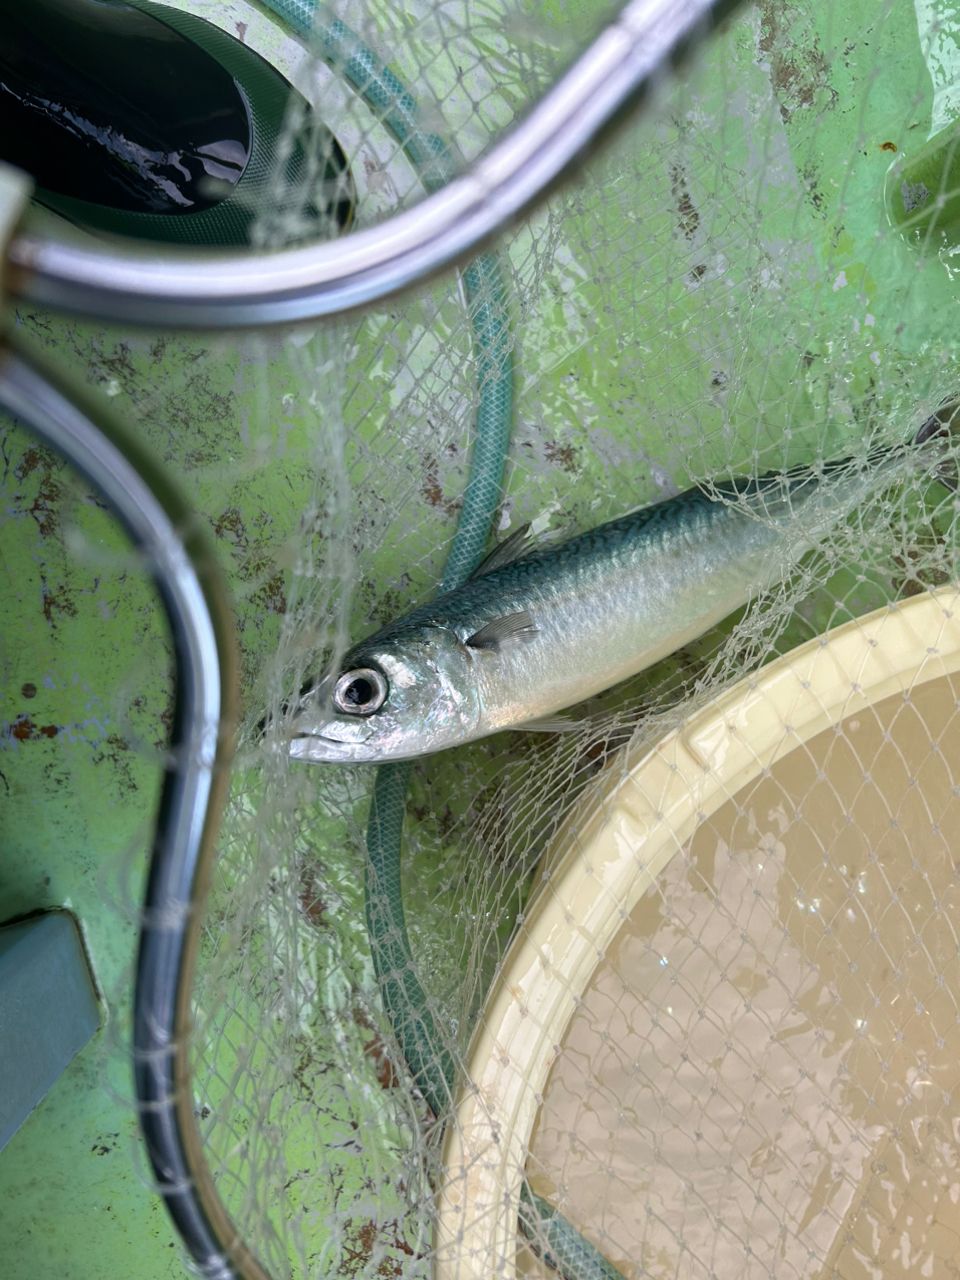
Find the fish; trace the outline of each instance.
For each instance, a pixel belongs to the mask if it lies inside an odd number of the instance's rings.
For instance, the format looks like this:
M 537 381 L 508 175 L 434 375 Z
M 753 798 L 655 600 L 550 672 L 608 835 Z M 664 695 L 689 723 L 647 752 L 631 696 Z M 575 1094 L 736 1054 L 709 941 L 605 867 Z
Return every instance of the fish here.
M 416 758 L 512 729 L 559 733 L 580 723 L 562 712 L 646 669 L 691 642 L 789 574 L 805 553 L 824 542 L 880 485 L 903 474 L 903 459 L 919 445 L 944 436 L 944 412 L 927 419 L 911 442 L 880 447 L 856 462 L 848 458 L 747 479 L 728 480 L 708 491 L 695 487 L 550 546 L 534 544 L 525 525 L 492 551 L 463 585 L 414 608 L 349 649 L 336 673 L 306 690 L 290 722 L 288 755 L 306 762 L 376 763 Z M 934 476 L 948 483 L 942 462 Z

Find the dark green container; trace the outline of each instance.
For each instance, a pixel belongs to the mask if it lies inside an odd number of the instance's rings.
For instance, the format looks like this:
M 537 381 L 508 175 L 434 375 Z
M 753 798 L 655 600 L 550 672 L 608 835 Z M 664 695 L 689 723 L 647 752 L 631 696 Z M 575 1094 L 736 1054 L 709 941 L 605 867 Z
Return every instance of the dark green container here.
M 960 244 L 960 119 L 946 127 L 912 155 L 905 155 L 897 159 L 888 171 L 884 196 L 892 222 L 911 238 L 933 248 Z
M 311 108 L 275 68 L 245 43 L 198 16 L 147 0 L 22 0 L 0 0 L 5 41 L 0 49 L 0 158 L 32 174 L 37 202 L 83 229 L 163 243 L 231 247 L 249 245 L 256 211 L 271 210 L 270 242 L 327 238 L 350 223 L 356 196 L 344 154 L 332 132 L 310 122 L 311 149 L 318 162 L 312 168 L 298 137 L 305 132 L 286 123 L 311 121 Z

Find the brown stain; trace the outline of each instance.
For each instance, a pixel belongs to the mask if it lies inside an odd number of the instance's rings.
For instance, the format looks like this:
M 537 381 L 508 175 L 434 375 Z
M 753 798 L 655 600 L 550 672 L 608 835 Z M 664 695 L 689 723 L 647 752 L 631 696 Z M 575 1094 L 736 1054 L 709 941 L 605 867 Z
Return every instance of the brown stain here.
M 42 781 L 42 791 L 47 794 L 52 790 L 62 789 L 67 790 L 72 786 L 73 780 L 70 771 L 63 763 L 60 753 L 53 753 L 53 759 L 47 761 L 43 766 L 41 771 Z
M 817 211 L 822 211 L 825 203 L 825 198 L 819 184 L 819 172 L 817 166 L 812 162 L 808 162 L 801 171 L 801 176 L 812 204 Z
M 579 451 L 576 446 L 570 444 L 562 445 L 554 440 L 549 440 L 544 443 L 544 453 L 547 460 L 558 465 L 565 471 L 574 475 L 579 473 L 578 456 Z
M 385 625 L 400 616 L 410 604 L 410 591 L 411 582 L 409 574 L 404 574 L 401 580 L 402 585 L 401 589 L 387 589 L 380 596 L 372 589 L 368 591 L 370 601 L 368 611 L 373 621 Z
M 8 731 L 9 736 L 20 742 L 24 742 L 43 738 L 50 739 L 56 737 L 60 730 L 59 726 L 54 724 L 38 725 L 24 714 L 20 714 L 9 726 Z
M 32 446 L 23 454 L 20 461 L 14 470 L 15 477 L 21 481 L 44 463 L 44 457 L 42 451 Z
M 57 508 L 64 492 L 56 474 L 62 469 L 63 463 L 54 455 L 42 447 L 30 447 L 24 453 L 14 470 L 14 476 L 20 484 L 36 473 L 36 492 L 29 504 L 21 509 L 31 516 L 36 523 L 41 536 L 49 537 L 58 533 L 60 526 L 60 516 Z M 25 495 L 17 494 L 18 503 Z
M 443 507 L 444 503 L 444 498 L 442 490 L 434 472 L 433 478 L 428 477 L 425 481 L 422 487 L 422 491 L 423 495 L 430 504 L 436 507 Z
M 888 140 L 883 142 L 878 146 L 881 151 L 896 153 L 898 149 L 896 144 L 892 141 Z
M 391 1059 L 381 1038 L 377 1035 L 363 1047 L 364 1056 L 370 1059 L 374 1066 L 378 1082 L 383 1090 L 389 1090 L 398 1086 L 400 1077 Z
M 688 274 L 690 279 L 694 282 L 699 282 L 705 276 L 707 269 L 705 264 L 700 263 L 693 266 Z
M 310 924 L 317 928 L 323 928 L 326 924 L 327 906 L 320 893 L 312 869 L 309 865 L 304 864 L 301 868 L 298 901 L 304 915 Z
M 92 754 L 92 764 L 97 765 L 108 763 L 113 767 L 115 780 L 119 792 L 123 795 L 135 794 L 139 789 L 133 774 L 129 757 L 130 744 L 121 734 L 109 734 Z
M 439 467 L 435 457 L 427 457 L 424 461 L 424 476 L 421 486 L 421 494 L 428 504 L 450 516 L 454 515 L 459 509 L 460 504 L 458 500 L 450 500 L 446 499 L 439 481 Z
M 26 699 L 31 699 L 37 696 L 37 686 L 31 682 L 25 682 L 21 687 L 21 695 Z
M 43 345 L 47 347 L 56 345 L 57 339 L 54 334 L 53 325 L 49 317 L 44 314 L 26 311 L 18 314 L 17 319 L 26 329 L 43 341 Z
M 173 729 L 173 702 L 172 696 L 158 716 L 161 727 L 161 731 L 153 741 L 154 748 L 159 751 L 165 750 L 171 742 Z
M 214 534 L 218 539 L 232 541 L 236 546 L 245 547 L 249 545 L 249 540 L 242 513 L 237 507 L 227 507 L 213 522 Z
M 353 1012 L 354 1021 L 361 1030 L 372 1032 L 372 1038 L 364 1043 L 363 1050 L 364 1056 L 369 1059 L 374 1067 L 377 1080 L 383 1090 L 389 1090 L 397 1087 L 400 1081 L 400 1074 L 381 1036 L 362 1009 L 356 1007 Z
M 120 341 L 111 348 L 106 350 L 100 347 L 98 343 L 94 344 L 89 360 L 89 366 L 103 382 L 114 379 L 125 389 L 135 386 L 138 378 L 137 371 L 134 364 L 130 345 L 125 341 Z
M 283 616 L 287 610 L 287 604 L 284 575 L 278 571 L 266 580 L 261 587 L 251 594 L 251 601 L 259 605 L 268 612 Z
M 394 1250 L 408 1257 L 416 1257 L 415 1251 L 404 1238 L 400 1222 L 395 1219 L 381 1223 L 368 1219 L 358 1223 L 351 1221 L 347 1223 L 344 1235 L 343 1250 L 338 1275 L 349 1279 L 372 1275 L 385 1280 L 393 1280 L 405 1274 L 405 1266 L 399 1257 L 382 1257 L 374 1272 L 369 1271 L 376 1254 L 386 1249 Z
M 62 489 L 59 483 L 48 473 L 41 478 L 36 496 L 31 504 L 29 510 L 36 523 L 41 536 L 48 537 L 55 535 L 59 529 L 59 513 L 56 506 L 62 495 Z
M 51 590 L 46 583 L 41 582 L 42 611 L 47 623 L 55 629 L 60 617 L 77 617 L 77 608 L 69 588 L 66 583 L 61 583 L 56 590 Z
M 287 610 L 284 574 L 275 568 L 274 562 L 266 553 L 263 544 L 250 534 L 248 523 L 238 507 L 231 506 L 224 509 L 212 522 L 213 533 L 218 540 L 229 545 L 242 554 L 236 561 L 237 572 L 245 582 L 255 582 L 258 578 L 263 580 L 250 594 L 249 601 L 261 611 L 284 616 Z M 258 523 L 261 528 L 269 527 L 269 518 L 261 512 Z M 238 624 L 242 630 L 243 623 L 241 619 Z
M 191 368 L 178 371 L 163 396 L 148 400 L 140 406 L 140 426 L 166 461 L 173 463 L 181 472 L 187 464 L 230 467 L 234 465 L 228 451 L 236 438 L 236 394 L 221 389 L 218 360 L 212 359 L 208 369 L 204 364 L 211 352 L 201 347 L 178 353 Z M 109 371 L 122 383 L 128 375 L 123 371 L 125 353 L 104 356 L 96 350 L 86 363 L 102 372 Z M 154 341 L 148 353 L 152 360 L 163 360 L 164 346 Z M 185 449 L 183 431 L 184 424 L 189 425 L 189 449 Z M 86 352 L 85 344 L 81 344 L 77 354 Z
M 784 4 L 779 0 L 759 0 L 760 20 L 759 49 L 770 66 L 771 82 L 779 103 L 781 117 L 786 123 L 795 111 L 813 107 L 826 93 L 829 99 L 826 105 L 834 107 L 839 97 L 829 83 L 829 62 L 814 31 L 806 24 L 801 31 L 800 24 L 806 19 L 803 11 L 796 5 Z
M 679 164 L 670 166 L 669 173 L 672 193 L 674 198 L 679 229 L 687 240 L 693 240 L 700 225 L 700 217 L 691 197 L 684 169 Z
M 109 1154 L 116 1148 L 119 1137 L 119 1132 L 113 1132 L 99 1136 L 90 1149 L 92 1153 L 101 1156 Z

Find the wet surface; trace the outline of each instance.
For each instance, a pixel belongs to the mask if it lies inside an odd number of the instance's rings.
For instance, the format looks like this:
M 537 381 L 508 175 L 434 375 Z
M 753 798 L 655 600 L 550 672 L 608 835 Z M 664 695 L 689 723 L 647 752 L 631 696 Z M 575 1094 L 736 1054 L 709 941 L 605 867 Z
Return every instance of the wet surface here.
M 0 147 L 5 160 L 28 171 L 45 191 L 132 212 L 174 215 L 205 209 L 221 200 L 241 178 L 250 155 L 250 110 L 235 81 L 211 55 L 156 17 L 121 2 L 106 4 L 82 0 L 32 0 L 28 22 L 21 5 L 2 3 L 5 36 L 0 57 Z
M 960 1253 L 960 1179 L 956 1119 L 960 1087 L 960 797 L 951 763 L 960 757 L 960 686 L 941 680 L 894 698 L 820 735 L 728 802 L 667 867 L 656 890 L 641 901 L 591 981 L 549 1081 L 529 1164 L 535 1186 L 582 1226 L 627 1276 L 836 1276 L 849 1280 L 956 1275 Z

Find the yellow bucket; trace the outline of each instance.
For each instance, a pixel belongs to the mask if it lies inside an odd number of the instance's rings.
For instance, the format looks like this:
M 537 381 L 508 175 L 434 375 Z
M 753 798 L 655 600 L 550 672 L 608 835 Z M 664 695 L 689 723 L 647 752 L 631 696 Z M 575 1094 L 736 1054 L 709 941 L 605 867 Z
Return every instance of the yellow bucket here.
M 960 1253 L 960 1172 L 950 1100 L 960 1093 L 960 804 L 949 761 L 960 757 L 960 592 L 951 586 L 842 625 L 738 683 L 654 747 L 612 766 L 568 821 L 545 863 L 541 886 L 501 969 L 472 1046 L 456 1121 L 448 1130 L 441 1201 L 438 1275 L 445 1280 L 540 1273 L 518 1239 L 518 1206 L 524 1178 L 577 1226 L 624 1275 L 876 1275 L 867 1259 L 887 1258 L 891 1269 L 939 1277 Z

